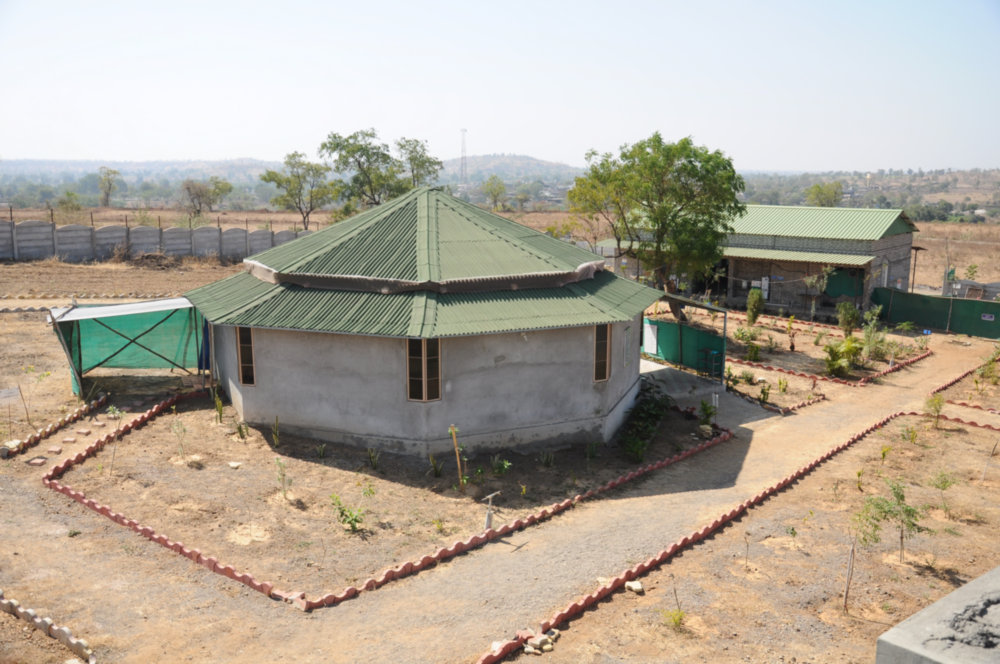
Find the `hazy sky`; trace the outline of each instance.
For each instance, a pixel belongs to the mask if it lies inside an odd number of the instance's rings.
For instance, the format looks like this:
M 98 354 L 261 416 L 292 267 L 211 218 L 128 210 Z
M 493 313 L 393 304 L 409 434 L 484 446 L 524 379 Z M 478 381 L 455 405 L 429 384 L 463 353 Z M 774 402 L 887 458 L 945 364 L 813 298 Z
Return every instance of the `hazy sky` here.
M 432 154 L 444 159 L 461 155 L 461 128 L 467 128 L 467 154 L 512 153 L 583 166 L 586 150 L 610 151 L 659 131 L 668 141 L 691 135 L 697 144 L 724 151 L 739 169 L 804 170 L 1000 167 L 1000 0 L 797 1 L 525 2 L 241 1 L 0 0 L 0 158 L 131 160 L 256 158 L 279 160 L 296 149 L 313 156 L 326 135 L 373 127 L 387 143 L 402 136 L 427 140 Z

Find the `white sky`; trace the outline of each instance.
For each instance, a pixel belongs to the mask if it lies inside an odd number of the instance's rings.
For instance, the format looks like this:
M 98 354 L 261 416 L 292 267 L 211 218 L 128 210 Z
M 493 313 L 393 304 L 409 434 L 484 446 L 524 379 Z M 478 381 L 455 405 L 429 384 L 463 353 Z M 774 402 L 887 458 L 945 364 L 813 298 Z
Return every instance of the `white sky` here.
M 296 149 L 313 157 L 326 135 L 374 127 L 386 143 L 402 136 L 427 140 L 433 155 L 445 159 L 461 155 L 461 128 L 467 128 L 467 154 L 512 153 L 583 166 L 586 150 L 610 151 L 659 131 L 670 141 L 691 134 L 697 144 L 724 151 L 739 169 L 806 170 L 1000 167 L 1000 0 L 731 1 L 502 2 L 330 1 L 0 0 L 0 159 L 152 160 L 254 158 L 278 160 Z

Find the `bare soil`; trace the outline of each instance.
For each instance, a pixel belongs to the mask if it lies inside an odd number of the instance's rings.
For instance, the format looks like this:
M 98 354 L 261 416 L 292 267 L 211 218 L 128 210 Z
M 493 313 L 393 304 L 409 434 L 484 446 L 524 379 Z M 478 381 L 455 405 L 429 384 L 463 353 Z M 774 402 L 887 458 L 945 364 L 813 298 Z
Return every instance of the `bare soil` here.
M 876 635 L 961 584 L 1000 563 L 994 539 L 1000 514 L 1000 460 L 980 480 L 997 433 L 907 416 L 891 423 L 708 540 L 643 579 L 646 595 L 618 594 L 570 624 L 548 660 L 569 662 L 785 662 L 872 662 Z M 382 454 L 375 469 L 367 452 L 279 434 L 277 447 L 271 431 L 250 429 L 243 439 L 227 406 L 221 424 L 209 399 L 187 401 L 65 475 L 64 482 L 171 537 L 280 587 L 315 594 L 338 591 L 382 570 L 480 531 L 485 513 L 480 497 L 501 489 L 496 522 L 509 521 L 635 468 L 616 449 L 601 447 L 588 456 L 587 440 L 547 458 L 502 453 L 511 468 L 494 474 L 491 458 L 469 459 L 470 490 L 459 492 L 454 458 L 440 459 L 443 474 L 436 478 L 429 462 Z M 24 463 L 35 455 L 57 460 L 73 454 L 115 422 L 103 412 L 0 464 L 0 534 L 0 589 L 91 642 L 101 661 L 260 661 L 263 652 L 244 645 L 260 643 L 273 661 L 332 661 L 329 644 L 348 637 L 331 632 L 291 645 L 283 639 L 309 625 L 336 626 L 336 614 L 297 615 L 222 577 L 218 578 L 41 486 L 39 469 Z M 130 265 L 72 266 L 49 262 L 0 266 L 0 309 L 44 292 L 58 296 L 47 305 L 79 293 L 181 292 L 227 275 L 233 267 L 189 262 L 170 270 Z M 40 313 L 0 314 L 0 388 L 20 384 L 28 394 L 33 423 L 52 422 L 74 406 L 64 354 Z M 907 541 L 903 563 L 898 562 L 897 540 L 887 531 L 882 543 L 859 552 L 847 614 L 840 607 L 851 519 L 867 496 L 886 493 L 886 477 L 904 482 L 909 502 L 927 508 L 922 524 L 933 529 Z M 180 374 L 149 372 L 123 379 L 107 373 L 88 383 L 111 393 L 112 404 L 132 414 L 186 384 Z M 0 662 L 64 662 L 72 656 L 65 649 L 5 614 L 0 614 Z M 662 425 L 646 458 L 659 459 L 696 442 L 695 422 L 674 413 Z M 17 404 L 1 416 L 8 437 L 22 437 L 31 429 Z M 358 533 L 339 522 L 330 495 L 364 514 Z M 934 350 L 957 357 L 983 357 L 990 344 L 944 344 Z M 828 399 L 874 398 L 868 388 L 826 387 Z M 403 638 L 417 653 L 434 633 L 415 623 Z M 240 629 L 221 633 L 210 618 L 220 612 L 239 621 Z M 930 483 L 943 470 L 959 482 L 942 495 Z M 996 390 L 984 389 L 977 397 L 984 408 L 1000 409 Z M 813 386 L 789 376 L 790 400 Z M 685 614 L 678 629 L 671 628 L 669 613 L 679 603 Z M 480 652 L 457 652 L 441 661 L 472 661 Z M 991 413 L 960 409 L 965 419 L 987 421 Z M 141 575 L 143 587 L 123 587 L 121 579 Z M 845 436 L 870 422 L 841 422 Z M 366 603 L 349 603 L 335 610 L 366 611 Z M 779 366 L 793 354 L 783 351 L 768 361 Z M 951 376 L 928 375 L 928 390 Z M 809 407 L 792 415 L 808 427 Z M 965 396 L 975 387 L 962 383 L 952 389 Z M 101 597 L 100 612 L 82 599 Z M 455 601 L 443 587 L 435 601 Z M 284 495 L 278 478 L 282 464 L 287 480 Z M 531 537 L 545 539 L 544 524 Z

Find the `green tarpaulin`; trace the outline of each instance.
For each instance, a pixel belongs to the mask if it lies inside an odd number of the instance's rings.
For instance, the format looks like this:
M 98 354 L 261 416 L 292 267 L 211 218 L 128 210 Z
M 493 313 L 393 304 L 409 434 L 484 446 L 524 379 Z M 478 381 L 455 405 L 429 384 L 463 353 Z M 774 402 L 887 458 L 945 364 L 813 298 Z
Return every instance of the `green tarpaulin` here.
M 97 367 L 120 368 L 204 368 L 206 363 L 201 359 L 207 346 L 204 342 L 204 319 L 185 297 L 136 303 L 50 309 L 50 318 L 70 361 L 74 394 L 80 394 L 80 380 L 85 373 Z

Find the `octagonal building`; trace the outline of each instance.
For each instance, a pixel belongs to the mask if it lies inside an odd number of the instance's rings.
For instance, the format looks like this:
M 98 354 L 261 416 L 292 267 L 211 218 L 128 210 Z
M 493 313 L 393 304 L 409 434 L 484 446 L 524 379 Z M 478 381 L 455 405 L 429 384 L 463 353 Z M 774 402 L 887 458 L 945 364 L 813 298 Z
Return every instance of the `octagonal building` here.
M 472 452 L 609 440 L 624 420 L 638 393 L 641 314 L 661 293 L 606 272 L 601 257 L 468 204 L 435 188 L 421 188 L 338 224 L 247 258 L 244 272 L 185 294 L 211 326 L 212 373 L 246 423 L 269 427 L 278 416 L 281 430 L 328 441 L 414 454 L 450 451 L 449 425 L 458 426 L 462 443 Z

